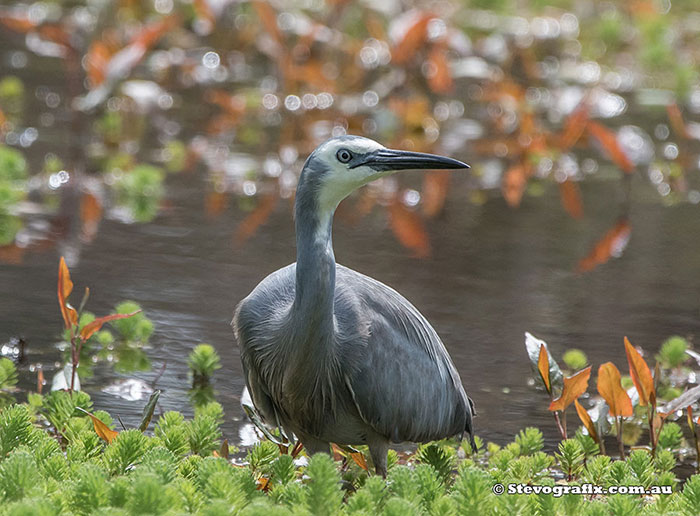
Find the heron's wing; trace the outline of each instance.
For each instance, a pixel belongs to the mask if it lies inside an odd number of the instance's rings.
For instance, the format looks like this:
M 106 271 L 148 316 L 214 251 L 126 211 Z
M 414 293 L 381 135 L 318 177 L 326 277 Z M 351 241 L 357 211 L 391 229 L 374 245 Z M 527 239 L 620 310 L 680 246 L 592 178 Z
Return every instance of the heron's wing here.
M 240 350 L 244 378 L 254 406 L 268 425 L 280 427 L 280 418 L 270 393 L 270 387 L 263 378 L 275 375 L 260 368 L 273 361 L 261 359 L 268 355 L 277 344 L 275 329 L 275 320 L 284 310 L 280 307 L 293 301 L 293 264 L 271 274 L 266 278 L 237 306 L 232 323 L 233 328 Z
M 348 365 L 347 383 L 362 418 L 380 434 L 394 441 L 422 442 L 472 431 L 472 405 L 462 386 L 460 378 L 442 342 L 430 324 L 416 308 L 393 289 L 373 279 L 338 265 L 336 292 L 336 315 L 340 337 L 339 342 L 343 363 Z M 357 319 L 365 321 L 366 333 L 363 337 L 353 333 L 360 326 Z

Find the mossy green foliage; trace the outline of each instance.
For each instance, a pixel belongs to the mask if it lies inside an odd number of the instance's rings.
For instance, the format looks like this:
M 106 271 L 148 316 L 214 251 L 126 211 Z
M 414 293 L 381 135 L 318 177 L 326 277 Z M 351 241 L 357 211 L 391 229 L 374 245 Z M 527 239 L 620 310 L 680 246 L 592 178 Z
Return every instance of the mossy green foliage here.
M 572 514 L 662 514 L 697 515 L 700 511 L 700 476 L 691 477 L 681 491 L 672 470 L 676 464 L 674 423 L 667 423 L 662 447 L 654 458 L 645 450 L 633 450 L 625 462 L 598 455 L 589 437 L 578 432 L 575 438 L 563 441 L 554 455 L 543 453 L 543 433 L 531 427 L 521 431 L 507 447 L 478 442 L 477 451 L 462 449 L 456 441 L 433 442 L 420 447 L 407 463 L 399 464 L 393 452 L 387 480 L 367 473 L 350 460 L 344 465 L 321 453 L 304 462 L 282 454 L 274 443 L 263 441 L 249 450 L 243 464 L 234 464 L 219 455 L 223 409 L 217 402 L 198 407 L 194 419 L 188 421 L 178 412 L 166 412 L 157 420 L 152 437 L 133 429 L 120 432 L 109 445 L 97 437 L 90 419 L 76 407 L 93 408 L 90 398 L 82 393 L 57 392 L 44 396 L 34 395 L 30 405 L 12 405 L 0 411 L 0 515 L 76 515 L 187 514 L 210 515 L 228 514 L 255 515 L 401 515 Z M 544 485 L 592 483 L 606 487 L 614 485 L 673 486 L 674 494 L 653 496 L 623 495 L 604 497 L 511 494 L 498 496 L 493 493 L 495 482 Z M 98 410 L 93 413 L 109 426 L 114 426 L 109 414 Z M 41 423 L 47 419 L 53 427 Z M 562 472 L 569 480 L 561 480 Z
M 22 226 L 21 220 L 12 213 L 12 207 L 18 202 L 24 199 L 26 194 L 25 181 L 27 177 L 27 165 L 23 156 L 20 152 L 5 145 L 0 144 L 0 245 L 6 245 L 12 242 L 16 234 Z
M 568 368 L 574 371 L 578 371 L 584 368 L 588 363 L 587 357 L 584 352 L 578 349 L 569 349 L 564 353 L 563 358 L 564 362 Z
M 163 170 L 155 166 L 142 164 L 134 167 L 130 170 L 123 172 L 117 184 L 117 193 L 120 204 L 128 208 L 135 221 L 140 222 L 149 222 L 157 215 L 160 203 L 164 193 L 163 183 L 165 175 Z
M 196 384 L 206 383 L 212 376 L 215 371 L 221 367 L 220 359 L 215 349 L 210 344 L 199 344 L 193 349 L 188 358 L 188 365 L 193 376 L 193 383 Z
M 678 336 L 672 336 L 663 343 L 660 351 L 657 357 L 664 367 L 673 368 L 680 366 L 688 356 L 685 351 L 689 348 L 687 340 L 682 337 Z

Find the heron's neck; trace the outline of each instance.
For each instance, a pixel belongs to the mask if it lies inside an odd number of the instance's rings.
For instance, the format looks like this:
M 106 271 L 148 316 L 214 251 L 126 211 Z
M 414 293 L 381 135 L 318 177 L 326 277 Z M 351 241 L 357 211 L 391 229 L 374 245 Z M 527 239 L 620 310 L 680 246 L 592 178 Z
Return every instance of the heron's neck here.
M 297 191 L 295 203 L 295 219 L 297 252 L 296 273 L 296 286 L 294 307 L 297 316 L 303 318 L 306 330 L 309 334 L 324 335 L 332 335 L 333 327 L 335 280 L 336 265 L 332 245 L 332 231 L 333 211 L 320 210 L 315 191 L 301 186 Z

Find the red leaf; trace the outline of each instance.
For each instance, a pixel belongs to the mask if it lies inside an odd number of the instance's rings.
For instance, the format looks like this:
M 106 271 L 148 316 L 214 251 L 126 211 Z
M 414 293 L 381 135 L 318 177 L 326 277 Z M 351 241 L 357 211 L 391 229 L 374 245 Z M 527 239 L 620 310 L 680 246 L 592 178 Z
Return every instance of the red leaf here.
M 640 354 L 632 345 L 626 336 L 624 338 L 625 349 L 628 361 L 630 371 L 630 375 L 634 383 L 636 389 L 639 395 L 639 405 L 646 406 L 652 401 L 655 394 L 654 387 L 654 381 L 650 369 Z
M 583 205 L 580 190 L 577 183 L 569 179 L 559 184 L 561 200 L 563 207 L 572 218 L 579 219 L 583 217 Z
M 431 252 L 430 244 L 428 235 L 422 220 L 416 212 L 410 210 L 399 201 L 394 201 L 389 206 L 390 225 L 393 232 L 400 243 L 405 247 L 413 251 L 415 256 L 420 258 L 424 258 L 429 256 Z
M 101 317 L 94 320 L 83 327 L 80 332 L 80 336 L 83 341 L 87 341 L 93 334 L 100 330 L 104 323 L 114 320 L 122 319 L 126 318 L 131 317 L 142 311 L 138 310 L 128 314 L 113 314 Z
M 609 414 L 614 417 L 621 416 L 623 417 L 632 416 L 633 410 L 631 401 L 625 390 L 621 384 L 621 379 L 619 371 L 613 363 L 608 362 L 601 365 L 598 372 L 597 387 L 599 393 L 605 400 L 609 407 Z
M 599 442 L 596 428 L 590 416 L 584 407 L 576 399 L 574 402 L 578 416 L 588 431 L 589 435 L 597 442 Z
M 597 266 L 606 262 L 612 257 L 619 257 L 627 246 L 631 233 L 631 227 L 626 219 L 624 218 L 618 221 L 595 245 L 589 254 L 579 262 L 577 270 L 580 272 L 585 272 L 591 270 Z
M 563 411 L 573 402 L 587 390 L 591 369 L 591 365 L 571 377 L 564 378 L 564 384 L 561 396 L 557 399 L 552 401 L 549 407 L 550 411 L 558 410 Z
M 434 16 L 428 13 L 418 13 L 415 20 L 406 31 L 395 46 L 392 52 L 392 61 L 397 64 L 401 64 L 406 62 L 411 59 L 420 48 L 425 44 L 427 37 L 427 29 L 428 23 Z
M 527 182 L 527 176 L 525 167 L 519 163 L 510 167 L 507 171 L 504 177 L 502 186 L 503 196 L 510 207 L 518 207 L 521 201 Z
M 437 216 L 441 213 L 444 206 L 449 186 L 450 178 L 450 171 L 430 171 L 424 175 L 422 194 L 422 202 L 423 214 L 427 217 L 431 218 Z
M 588 131 L 591 136 L 595 138 L 607 153 L 610 159 L 621 169 L 626 173 L 633 173 L 635 166 L 619 145 L 616 134 L 598 122 L 589 121 L 587 127 Z
M 589 118 L 589 108 L 584 102 L 569 115 L 565 124 L 563 132 L 560 138 L 559 146 L 564 151 L 575 145 L 582 135 L 586 128 Z
M 546 347 L 543 343 L 540 347 L 538 362 L 538 370 L 548 393 L 551 394 L 551 385 L 549 373 L 550 369 L 549 364 L 549 360 L 547 351 Z
M 430 88 L 434 93 L 444 94 L 451 93 L 454 89 L 454 85 L 447 56 L 447 52 L 446 45 L 441 45 L 437 44 L 432 47 L 427 59 L 429 73 L 427 77 L 427 81 Z
M 255 209 L 240 223 L 236 231 L 234 239 L 237 244 L 241 245 L 253 235 L 262 224 L 264 224 L 272 213 L 277 202 L 278 196 L 273 194 L 263 196 Z
M 61 257 L 59 265 L 58 282 L 58 299 L 66 330 L 77 324 L 77 319 L 78 319 L 76 310 L 67 303 L 67 299 L 72 291 L 73 287 L 73 284 L 70 278 L 70 273 L 63 257 Z

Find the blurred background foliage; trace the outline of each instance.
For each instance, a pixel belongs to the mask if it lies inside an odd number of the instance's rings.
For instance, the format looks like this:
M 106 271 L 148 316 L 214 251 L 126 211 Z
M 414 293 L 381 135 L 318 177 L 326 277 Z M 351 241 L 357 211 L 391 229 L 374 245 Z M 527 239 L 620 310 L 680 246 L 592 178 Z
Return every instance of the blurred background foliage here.
M 341 206 L 338 219 L 352 223 L 376 209 L 383 210 L 396 239 L 415 256 L 426 256 L 432 251 L 424 220 L 442 215 L 449 190 L 458 188 L 457 198 L 476 205 L 501 195 L 512 209 L 519 206 L 524 196 L 539 197 L 548 189 L 559 189 L 563 212 L 578 220 L 586 215 L 578 182 L 603 179 L 623 192 L 620 217 L 580 261 L 577 269 L 586 271 L 623 252 L 632 230 L 626 216 L 630 175 L 641 174 L 664 203 L 700 202 L 698 174 L 700 94 L 698 83 L 700 12 L 691 0 L 637 0 L 632 2 L 580 0 L 387 2 L 315 0 L 285 2 L 209 0 L 95 1 L 9 2 L 0 8 L 0 154 L 0 261 L 19 263 L 27 250 L 41 250 L 59 243 L 76 248 L 93 240 L 104 218 L 130 223 L 149 222 L 178 202 L 168 198 L 168 177 L 173 174 L 201 174 L 207 214 L 216 218 L 232 205 L 249 213 L 232 235 L 239 245 L 252 237 L 281 201 L 292 198 L 302 160 L 322 139 L 346 133 L 362 134 L 394 147 L 444 153 L 469 161 L 473 168 L 465 180 L 444 172 L 429 172 L 417 186 L 389 177 L 365 189 Z

